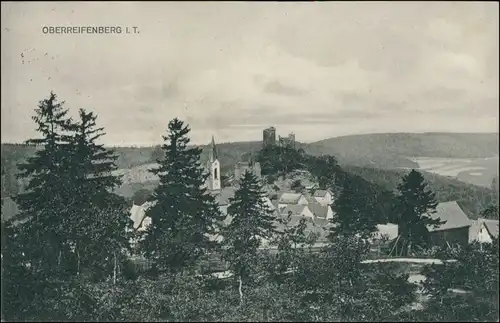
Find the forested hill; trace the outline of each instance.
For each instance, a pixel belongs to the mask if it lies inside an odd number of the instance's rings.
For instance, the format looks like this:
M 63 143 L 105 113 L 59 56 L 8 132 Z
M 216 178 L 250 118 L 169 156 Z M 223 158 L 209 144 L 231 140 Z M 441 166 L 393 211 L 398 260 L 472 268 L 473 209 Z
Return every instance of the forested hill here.
M 358 151 L 366 154 L 373 155 L 382 153 L 395 154 L 402 156 L 437 157 L 456 158 L 477 158 L 498 156 L 498 133 L 424 133 L 420 134 L 414 133 L 382 133 L 378 134 L 353 135 L 331 138 L 308 144 L 314 147 L 318 146 L 330 150 L 323 152 L 328 154 L 343 153 L 347 151 Z
M 498 198 L 494 190 L 465 183 L 455 179 L 424 172 L 422 172 L 425 178 L 429 183 L 432 190 L 436 192 L 439 202 L 457 200 L 467 214 L 472 218 L 476 218 L 480 212 L 489 205 L 498 203 Z M 150 190 L 157 184 L 145 178 L 141 178 L 143 173 L 141 165 L 152 164 L 160 155 L 159 147 L 143 147 L 139 148 L 127 147 L 119 147 L 114 149 L 119 157 L 118 165 L 121 169 L 129 174 L 131 178 L 137 178 L 129 183 L 125 183 L 122 188 L 130 196 L 142 189 Z M 2 144 L 2 196 L 11 196 L 17 194 L 21 185 L 15 178 L 16 169 L 15 165 L 34 153 L 35 148 L 21 145 Z M 342 168 L 349 173 L 355 175 L 371 183 L 381 190 L 394 191 L 405 170 L 387 170 L 370 167 L 341 164 Z M 245 142 L 241 143 L 223 143 L 218 145 L 219 157 L 223 166 L 223 173 L 232 173 L 232 167 L 238 160 L 245 160 L 256 154 L 261 148 L 261 142 Z M 206 162 L 209 146 L 204 146 L 204 153 L 202 157 L 202 162 Z M 299 143 L 299 147 L 308 147 Z M 137 168 L 136 176 L 132 176 Z
M 380 134 L 354 135 L 331 138 L 308 144 L 307 151 L 313 154 L 328 154 L 336 156 L 341 164 L 345 164 L 389 169 L 401 167 L 418 167 L 418 165 L 406 157 L 431 157 L 454 158 L 481 158 L 498 156 L 498 133 L 425 133 L 421 134 L 411 133 L 382 133 Z
M 476 219 L 480 213 L 486 209 L 490 205 L 498 205 L 498 193 L 489 188 L 477 186 L 465 183 L 455 179 L 426 172 L 421 172 L 432 191 L 436 193 L 436 199 L 440 202 L 453 201 L 457 201 L 467 215 L 472 219 Z M 376 185 L 385 190 L 391 191 L 395 191 L 398 185 L 401 181 L 401 177 L 408 171 L 402 170 L 385 170 L 366 167 L 350 166 L 349 165 L 342 167 L 346 172 L 357 175 L 371 183 Z
M 417 164 L 404 157 L 407 156 L 442 156 L 458 158 L 491 156 L 498 153 L 498 134 L 465 134 L 443 133 L 413 134 L 395 133 L 397 134 L 379 134 L 361 135 L 333 138 L 309 144 L 297 143 L 296 148 L 301 148 L 308 154 L 313 156 L 324 155 L 334 155 L 343 169 L 392 192 L 399 181 L 403 171 L 394 169 L 399 167 L 418 168 Z M 459 200 L 461 205 L 469 215 L 474 216 L 495 198 L 495 192 L 490 189 L 464 183 L 455 179 L 424 172 L 424 175 L 436 192 L 440 201 Z M 35 147 L 18 144 L 1 144 L 2 196 L 11 196 L 17 193 L 21 184 L 15 179 L 16 165 L 35 153 Z M 217 143 L 217 147 L 223 173 L 231 173 L 236 162 L 249 159 L 261 150 L 263 144 L 259 141 L 247 142 Z M 158 147 L 113 147 L 118 157 L 118 168 L 132 172 L 138 166 L 154 163 L 161 155 L 161 151 Z M 202 164 L 206 162 L 210 148 L 208 145 L 203 145 Z M 140 179 L 129 189 L 135 191 L 142 188 L 143 183 Z
M 391 169 L 403 167 L 416 168 L 419 165 L 406 157 L 435 157 L 458 158 L 477 158 L 498 156 L 498 133 L 426 133 L 422 134 L 408 133 L 384 133 L 380 134 L 354 135 L 331 138 L 308 144 L 298 143 L 296 148 L 302 148 L 306 153 L 314 156 L 323 155 L 334 155 L 341 165 L 367 166 L 377 168 Z M 218 153 L 223 166 L 230 168 L 238 161 L 247 159 L 251 155 L 257 153 L 262 147 L 262 141 L 217 143 Z M 153 162 L 158 156 L 158 147 L 112 147 L 119 156 L 118 163 L 119 168 L 128 168 Z M 33 153 L 35 148 L 19 144 L 1 144 L 2 157 L 2 165 L 14 164 Z M 202 159 L 203 163 L 208 155 L 209 145 L 202 145 L 204 152 Z

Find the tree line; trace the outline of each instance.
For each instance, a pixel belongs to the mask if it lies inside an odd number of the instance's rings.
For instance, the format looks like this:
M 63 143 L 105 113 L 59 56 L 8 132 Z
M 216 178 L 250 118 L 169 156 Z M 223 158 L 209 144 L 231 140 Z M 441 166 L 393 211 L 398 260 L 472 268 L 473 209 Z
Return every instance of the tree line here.
M 341 184 L 340 194 L 334 207 L 338 217 L 330 225 L 327 246 L 313 253 L 313 247 L 318 238 L 311 229 L 311 224 L 302 218 L 296 225 L 289 225 L 289 217 L 276 217 L 263 200 L 264 194 L 262 183 L 250 172 L 245 173 L 227 211 L 227 216 L 220 211 L 214 197 L 204 185 L 208 175 L 200 164 L 201 149 L 189 145 L 190 127 L 177 118 L 168 123 L 157 168 L 152 170 L 161 180 L 149 199 L 151 207 L 145 213 L 152 221 L 143 234 L 132 230 L 126 201 L 112 192 L 121 180 L 111 174 L 116 167 L 116 156 L 97 142 L 104 134 L 104 129 L 97 126 L 97 115 L 80 109 L 77 121 L 69 117 L 63 103 L 52 92 L 48 98 L 40 102 L 33 118 L 41 138 L 27 141 L 41 148 L 20 167 L 19 177 L 28 180 L 27 190 L 15 197 L 21 215 L 2 224 L 2 318 L 8 321 L 253 321 L 349 321 L 426 320 L 449 318 L 465 313 L 468 319 L 490 319 L 496 314 L 494 288 L 482 296 L 477 288 L 470 292 L 481 299 L 482 311 L 467 311 L 468 301 L 453 299 L 445 308 L 414 310 L 410 308 L 417 298 L 416 286 L 408 281 L 408 274 L 397 274 L 392 265 L 363 265 L 370 248 L 369 238 L 375 229 L 378 210 L 373 193 L 354 179 L 346 179 L 332 156 L 325 156 L 314 160 L 314 174 L 325 188 Z M 413 172 L 402 179 L 396 204 L 399 224 L 403 224 L 404 252 L 409 253 L 415 245 L 423 245 L 426 240 L 422 227 L 432 222 L 427 215 L 436 207 L 433 193 L 428 191 L 419 172 Z M 458 282 L 440 278 L 461 275 L 468 278 L 465 288 L 473 286 L 476 280 L 494 281 L 493 271 L 498 269 L 498 257 L 493 250 L 473 246 L 457 250 L 458 266 L 426 268 L 426 274 L 431 278 L 426 289 L 434 301 L 446 298 L 448 288 Z M 227 264 L 228 279 L 217 279 L 203 272 L 202 267 L 214 262 Z M 132 255 L 141 255 L 152 264 L 146 272 L 136 272 L 130 262 Z M 288 171 L 296 165 L 283 164 L 279 171 Z M 478 260 L 487 265 L 473 267 Z

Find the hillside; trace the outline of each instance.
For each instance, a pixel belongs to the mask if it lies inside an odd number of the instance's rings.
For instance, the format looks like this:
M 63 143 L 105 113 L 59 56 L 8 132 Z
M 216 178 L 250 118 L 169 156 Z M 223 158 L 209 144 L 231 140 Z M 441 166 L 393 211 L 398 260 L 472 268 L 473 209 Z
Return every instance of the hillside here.
M 471 218 L 477 218 L 478 214 L 487 206 L 491 204 L 497 204 L 498 198 L 493 189 L 465 183 L 453 178 L 446 177 L 426 172 L 422 172 L 424 176 L 431 188 L 436 193 L 438 201 L 442 202 L 454 200 L 458 201 L 460 205 L 469 216 Z M 148 195 L 157 186 L 159 181 L 157 177 L 147 170 L 154 167 L 155 163 L 149 163 L 128 168 L 122 168 L 115 172 L 116 175 L 122 176 L 122 185 L 115 190 L 118 194 L 129 199 L 134 199 L 138 196 Z M 344 165 L 343 169 L 349 174 L 357 176 L 371 184 L 374 191 L 394 191 L 400 181 L 401 176 L 407 171 L 403 169 L 395 170 L 387 170 L 374 168 L 349 165 Z M 6 186 L 8 182 L 2 178 L 2 192 L 10 188 Z M 230 151 L 231 145 L 222 145 L 221 152 Z M 248 149 L 257 149 L 256 143 L 248 143 Z M 231 157 L 228 153 L 227 155 L 221 155 L 221 159 L 226 158 L 229 162 Z M 12 195 L 14 192 L 7 192 L 3 195 Z M 227 169 L 227 173 L 231 173 L 231 169 Z
M 463 160 L 469 158 L 484 158 L 498 154 L 498 134 L 427 133 L 423 134 L 391 133 L 383 134 L 357 135 L 332 138 L 309 144 L 297 143 L 297 148 L 302 148 L 306 153 L 314 156 L 323 155 L 334 155 L 341 166 L 356 173 L 364 168 L 361 176 L 379 184 L 384 182 L 383 177 L 374 174 L 386 174 L 391 178 L 397 177 L 406 168 L 413 168 L 427 171 L 426 176 L 431 177 L 431 172 L 441 187 L 451 186 L 450 190 L 455 191 L 457 186 L 474 196 L 479 192 L 478 185 L 491 188 L 494 176 L 498 176 L 498 160 Z M 157 147 L 112 147 L 118 156 L 117 165 L 124 172 L 128 173 L 125 177 L 125 183 L 118 190 L 123 196 L 132 196 L 138 189 L 154 187 L 156 180 L 148 177 L 145 165 L 154 163 L 161 153 Z M 2 185 L 2 197 L 16 194 L 22 186 L 15 178 L 16 164 L 23 161 L 34 153 L 36 148 L 18 144 L 1 144 Z M 247 160 L 263 147 L 260 141 L 245 142 L 218 143 L 217 148 L 222 167 L 221 173 L 225 174 L 232 173 L 235 162 Z M 475 185 L 469 185 L 438 174 L 449 174 L 452 167 L 457 174 L 453 177 Z M 203 166 L 208 158 L 209 145 L 204 145 L 201 160 Z M 484 168 L 480 177 L 477 171 L 478 166 Z M 385 172 L 381 170 L 399 169 L 399 171 Z M 463 167 L 464 162 L 470 168 L 467 172 Z M 394 184 L 385 187 L 393 188 Z M 361 167 L 357 170 L 354 166 Z
M 382 134 L 353 135 L 331 138 L 307 144 L 297 142 L 297 148 L 302 148 L 306 153 L 314 156 L 323 155 L 334 155 L 341 165 L 367 166 L 377 168 L 392 169 L 404 167 L 409 168 L 418 168 L 420 164 L 411 157 L 458 158 L 481 158 L 498 156 L 498 134 L 436 133 L 415 134 L 409 133 L 388 133 Z M 217 143 L 219 158 L 224 168 L 231 169 L 236 162 L 247 158 L 261 149 L 262 145 L 261 141 Z M 118 168 L 128 168 L 154 162 L 158 156 L 157 147 L 111 147 L 118 156 Z M 1 144 L 3 167 L 9 168 L 32 154 L 35 148 L 19 144 Z M 206 162 L 209 146 L 203 145 L 202 163 Z
M 464 211 L 470 218 L 475 219 L 488 206 L 492 204 L 498 205 L 498 193 L 490 188 L 482 187 L 462 182 L 456 179 L 442 176 L 426 172 L 421 172 L 429 185 L 430 189 L 436 193 L 436 197 L 439 202 L 453 201 L 457 201 Z M 343 169 L 349 173 L 357 175 L 370 182 L 377 185 L 386 190 L 391 191 L 395 191 L 403 175 L 408 172 L 405 170 L 388 170 L 354 166 L 344 166 Z
M 335 155 L 341 165 L 362 166 L 383 169 L 409 169 L 413 168 L 440 175 L 453 177 L 470 184 L 487 187 L 491 187 L 494 177 L 498 175 L 498 133 L 425 133 L 421 134 L 407 133 L 384 133 L 380 134 L 355 135 L 332 138 L 312 143 L 307 145 L 306 151 L 312 155 L 327 154 Z
M 356 135 L 332 138 L 308 144 L 297 142 L 296 149 L 302 148 L 307 154 L 315 156 L 322 155 L 334 155 L 341 166 L 350 165 L 386 169 L 413 168 L 444 175 L 453 168 L 457 171 L 454 176 L 465 182 L 486 187 L 491 187 L 492 180 L 498 173 L 498 134 L 492 133 L 481 134 L 477 133 L 426 133 L 422 134 L 400 133 Z M 231 170 L 235 163 L 254 154 L 262 147 L 260 141 L 255 142 L 240 142 L 217 144 L 223 171 Z M 428 168 L 429 161 L 434 164 L 439 163 L 441 168 Z M 204 146 L 203 162 L 208 155 L 208 146 Z M 427 161 L 423 158 L 427 156 Z
M 330 154 L 340 153 L 341 154 L 350 151 L 372 155 L 380 155 L 381 153 L 396 154 L 400 156 L 436 157 L 455 158 L 477 158 L 498 156 L 498 133 L 424 133 L 420 134 L 412 133 L 382 133 L 380 134 L 352 135 L 332 138 L 323 140 L 311 144 L 308 146 L 318 146 L 330 150 L 323 152 Z
M 464 183 L 457 180 L 425 172 L 422 172 L 431 189 L 436 192 L 437 200 L 441 202 L 456 200 L 470 218 L 475 219 L 484 208 L 490 204 L 497 204 L 498 198 L 493 190 L 486 188 Z M 148 172 L 147 169 L 156 165 L 149 164 L 125 169 L 121 169 L 116 173 L 122 176 L 123 184 L 115 190 L 118 194 L 129 199 L 143 199 L 158 185 L 159 181 L 155 176 Z M 377 191 L 394 191 L 399 183 L 401 176 L 406 172 L 403 170 L 384 170 L 365 167 L 349 166 L 345 166 L 344 170 L 353 175 L 356 175 L 365 180 L 373 185 L 373 189 Z M 9 218 L 13 215 L 10 214 L 5 216 Z M 5 212 L 9 213 L 6 209 Z
M 489 205 L 498 203 L 498 197 L 492 189 L 465 183 L 458 180 L 426 172 L 422 172 L 431 189 L 436 193 L 437 200 L 440 202 L 453 201 L 458 201 L 460 205 L 471 218 L 477 218 L 478 214 L 482 211 Z M 374 185 L 374 189 L 379 190 L 395 191 L 402 177 L 407 172 L 404 170 L 386 170 L 366 167 L 350 166 L 344 166 L 343 168 L 348 174 L 356 175 Z M 143 190 L 151 192 L 160 181 L 148 172 L 147 169 L 155 166 L 154 164 L 145 165 L 120 172 L 123 176 L 123 185 L 117 189 L 117 193 L 128 198 L 132 198 L 139 191 Z

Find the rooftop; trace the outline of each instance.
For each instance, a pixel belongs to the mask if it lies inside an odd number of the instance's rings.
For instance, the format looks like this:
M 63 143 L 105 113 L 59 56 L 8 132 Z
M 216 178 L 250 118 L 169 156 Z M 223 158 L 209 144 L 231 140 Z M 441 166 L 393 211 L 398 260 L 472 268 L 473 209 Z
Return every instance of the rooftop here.
M 449 202 L 439 203 L 436 208 L 436 213 L 431 214 L 430 217 L 433 219 L 440 219 L 440 221 L 446 221 L 446 222 L 437 227 L 431 226 L 427 227 L 429 231 L 440 231 L 461 228 L 465 227 L 469 227 L 472 223 L 457 203 L 456 201 L 451 201 Z
M 320 218 L 324 218 L 326 219 L 328 212 L 329 206 L 324 206 L 316 202 L 314 203 L 312 203 L 308 204 L 308 206 L 311 211 L 314 215 L 315 216 Z
M 478 218 L 477 220 L 473 221 L 473 225 L 477 230 L 478 233 L 479 231 L 480 227 L 483 223 L 486 228 L 491 236 L 494 237 L 498 238 L 499 232 L 499 220 L 488 219 L 482 218 Z
M 499 234 L 499 220 L 485 219 L 477 219 L 479 220 L 484 223 L 484 224 L 491 236 L 498 238 Z
M 325 190 L 317 190 L 314 192 L 314 196 L 317 197 L 325 197 L 329 191 Z
M 287 192 L 281 195 L 279 199 L 279 202 L 285 204 L 294 204 L 298 203 L 298 202 L 303 195 L 301 193 L 297 193 Z
M 292 205 L 287 205 L 287 206 L 279 210 L 280 211 L 279 213 L 283 215 L 288 215 L 290 211 L 291 212 L 293 216 L 294 215 L 300 216 L 305 208 L 308 206 L 304 205 L 298 205 L 290 204 Z

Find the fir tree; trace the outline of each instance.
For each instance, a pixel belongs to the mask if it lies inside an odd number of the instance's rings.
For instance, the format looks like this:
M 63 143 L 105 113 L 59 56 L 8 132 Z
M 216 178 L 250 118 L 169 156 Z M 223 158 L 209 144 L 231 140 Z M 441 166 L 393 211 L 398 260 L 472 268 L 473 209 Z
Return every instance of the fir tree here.
M 231 270 L 239 281 L 240 302 L 243 302 L 243 290 L 242 292 L 243 281 L 249 279 L 257 262 L 257 252 L 262 243 L 262 239 L 271 240 L 275 232 L 275 227 L 273 213 L 264 202 L 265 193 L 262 189 L 257 178 L 253 173 L 246 171 L 241 179 L 239 189 L 235 192 L 235 196 L 229 200 L 228 214 L 232 219 L 231 223 L 223 229 L 224 245 L 223 259 L 227 261 L 230 265 Z
M 20 171 L 19 178 L 28 180 L 28 184 L 25 192 L 16 196 L 15 201 L 18 205 L 22 217 L 28 219 L 22 230 L 26 248 L 26 253 L 32 261 L 32 267 L 35 272 L 46 274 L 55 273 L 60 268 L 62 257 L 69 249 L 67 242 L 68 237 L 67 224 L 72 198 L 69 187 L 72 182 L 68 170 L 68 164 L 70 159 L 71 133 L 73 129 L 71 119 L 67 117 L 68 110 L 63 108 L 64 102 L 58 102 L 55 94 L 51 92 L 49 98 L 40 102 L 33 119 L 38 126 L 37 130 L 43 138 L 27 140 L 27 144 L 43 147 L 36 151 L 34 156 L 27 159 L 26 163 L 18 165 Z
M 90 269 L 94 271 L 109 272 L 106 268 L 113 267 L 116 272 L 116 266 L 113 266 L 121 252 L 129 248 L 126 233 L 127 226 L 130 222 L 125 201 L 111 191 L 122 181 L 111 173 L 117 169 L 116 162 L 117 157 L 113 153 L 95 142 L 104 135 L 103 128 L 97 128 L 96 122 L 97 116 L 84 110 L 79 111 L 80 122 L 75 125 L 75 133 L 72 144 L 73 152 L 70 172 L 73 179 L 74 201 L 73 220 L 68 228 L 71 232 L 71 239 L 74 244 L 76 259 L 76 269 L 79 274 L 83 268 Z
M 428 240 L 428 226 L 436 226 L 444 223 L 437 219 L 432 219 L 431 214 L 435 213 L 437 202 L 434 193 L 428 189 L 422 174 L 414 170 L 407 175 L 403 176 L 402 181 L 398 186 L 399 194 L 395 199 L 395 210 L 396 220 L 399 227 L 399 235 L 397 245 L 401 255 L 406 255 L 411 251 L 411 247 L 414 246 L 426 247 Z
M 335 201 L 332 208 L 336 216 L 331 220 L 333 224 L 329 237 L 330 239 L 337 235 L 351 236 L 356 235 L 363 238 L 368 238 L 376 229 L 376 225 L 379 218 L 379 213 L 374 204 L 372 196 L 370 191 L 363 188 L 363 184 L 355 177 L 344 181 L 342 190 L 339 196 Z
M 152 219 L 152 223 L 148 228 L 145 238 L 142 244 L 147 257 L 152 260 L 152 267 L 155 272 L 169 270 L 177 271 L 185 267 L 190 267 L 215 246 L 215 242 L 210 240 L 210 235 L 215 233 L 216 225 L 220 218 L 220 214 L 214 198 L 206 189 L 205 183 L 208 176 L 200 164 L 201 148 L 188 148 L 190 128 L 177 118 L 169 122 L 167 136 L 162 136 L 166 143 L 162 145 L 165 155 L 164 159 L 159 161 L 159 167 L 151 171 L 160 177 L 160 183 L 151 196 L 154 205 L 146 211 L 146 215 Z

